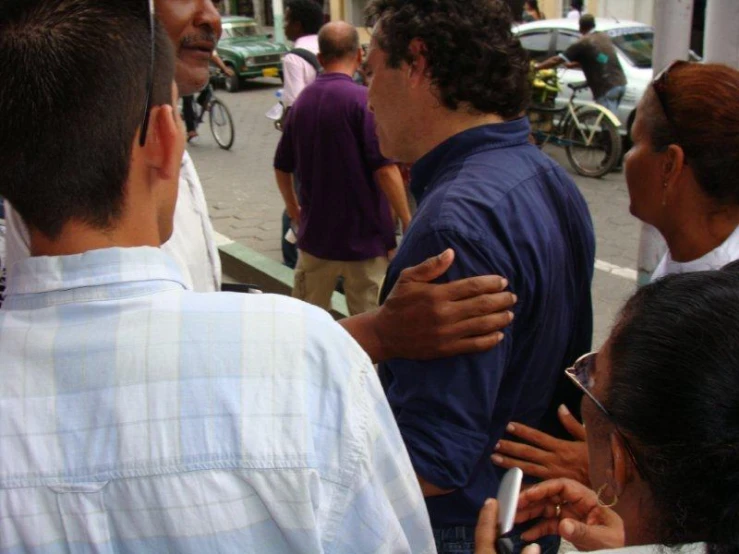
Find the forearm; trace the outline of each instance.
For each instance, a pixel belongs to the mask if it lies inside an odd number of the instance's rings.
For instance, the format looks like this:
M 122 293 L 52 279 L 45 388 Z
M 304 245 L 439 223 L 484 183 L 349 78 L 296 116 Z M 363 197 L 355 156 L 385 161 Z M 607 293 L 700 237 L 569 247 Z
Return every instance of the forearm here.
M 220 58 L 216 52 L 213 52 L 212 56 L 212 60 L 215 65 L 223 72 L 227 72 L 227 67 L 221 58 Z
M 431 497 L 444 495 L 449 494 L 455 491 L 457 489 L 444 489 L 432 484 L 426 480 L 421 476 L 417 474 L 417 477 L 424 497 Z
M 379 363 L 387 359 L 386 351 L 379 333 L 376 320 L 379 309 L 374 310 L 339 320 L 339 324 L 345 329 L 364 350 L 368 355 L 373 363 Z
M 299 204 L 292 181 L 292 174 L 276 169 L 275 170 L 275 174 L 278 187 L 283 199 L 288 214 L 292 220 L 297 221 L 299 218 Z
M 536 70 L 540 70 L 549 69 L 560 65 L 566 61 L 559 56 L 554 56 L 542 62 L 536 64 Z
M 387 198 L 396 215 L 400 218 L 404 232 L 406 230 L 411 218 L 410 210 L 408 204 L 405 189 L 400 171 L 396 164 L 389 164 L 375 171 L 374 176 L 376 182 Z

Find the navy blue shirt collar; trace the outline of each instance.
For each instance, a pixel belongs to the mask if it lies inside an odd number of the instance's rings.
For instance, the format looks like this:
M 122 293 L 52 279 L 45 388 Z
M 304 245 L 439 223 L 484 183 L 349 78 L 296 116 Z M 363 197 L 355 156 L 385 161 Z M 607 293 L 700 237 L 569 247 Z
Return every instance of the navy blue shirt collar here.
M 481 150 L 494 149 L 527 143 L 530 132 L 530 126 L 527 118 L 524 117 L 501 123 L 484 125 L 472 128 L 452 136 L 428 152 L 415 163 L 411 170 L 411 190 L 416 200 L 419 205 L 425 192 L 434 182 L 439 170 L 448 168 L 453 165 L 455 161 L 465 159 L 475 152 Z

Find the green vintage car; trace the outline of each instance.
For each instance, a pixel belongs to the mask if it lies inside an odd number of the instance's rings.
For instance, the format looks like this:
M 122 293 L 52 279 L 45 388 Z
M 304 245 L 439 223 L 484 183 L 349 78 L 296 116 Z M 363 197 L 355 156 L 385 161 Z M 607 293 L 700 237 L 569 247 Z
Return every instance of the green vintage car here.
M 239 90 L 240 84 L 245 79 L 261 77 L 282 77 L 282 59 L 289 50 L 286 46 L 273 42 L 270 35 L 264 34 L 256 21 L 252 18 L 239 16 L 224 16 L 222 20 L 223 33 L 217 47 L 217 52 L 226 65 L 232 68 L 235 73 L 234 77 L 225 77 L 225 87 L 228 92 L 235 92 Z

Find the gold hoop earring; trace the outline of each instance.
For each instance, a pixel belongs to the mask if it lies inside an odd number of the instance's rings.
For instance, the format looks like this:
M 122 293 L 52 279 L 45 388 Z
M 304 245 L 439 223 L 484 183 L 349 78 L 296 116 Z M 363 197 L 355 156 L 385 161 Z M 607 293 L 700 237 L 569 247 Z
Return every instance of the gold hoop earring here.
M 610 503 L 605 503 L 601 498 L 602 495 L 609 483 L 605 483 L 597 490 L 597 501 L 600 506 L 606 508 L 612 508 L 617 504 L 619 499 L 617 494 L 614 492 L 612 500 Z

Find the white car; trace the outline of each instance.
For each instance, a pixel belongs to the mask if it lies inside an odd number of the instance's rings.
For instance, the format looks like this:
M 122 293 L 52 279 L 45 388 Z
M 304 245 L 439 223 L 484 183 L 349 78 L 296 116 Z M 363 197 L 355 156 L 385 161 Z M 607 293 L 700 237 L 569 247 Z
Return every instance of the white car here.
M 602 31 L 610 36 L 616 48 L 619 59 L 627 79 L 626 91 L 616 114 L 622 124 L 620 131 L 622 135 L 626 134 L 633 120 L 636 106 L 652 80 L 652 57 L 654 33 L 653 28 L 642 23 L 602 18 L 596 18 L 596 31 Z M 577 19 L 555 19 L 538 21 L 515 26 L 513 31 L 530 55 L 532 60 L 539 62 L 564 52 L 569 46 L 581 38 Z M 586 81 L 582 71 L 578 69 L 560 70 L 560 84 L 561 90 L 555 101 L 560 108 L 568 101 L 571 92 L 567 85 L 569 83 Z M 578 93 L 577 100 L 584 101 L 594 101 L 589 88 Z

